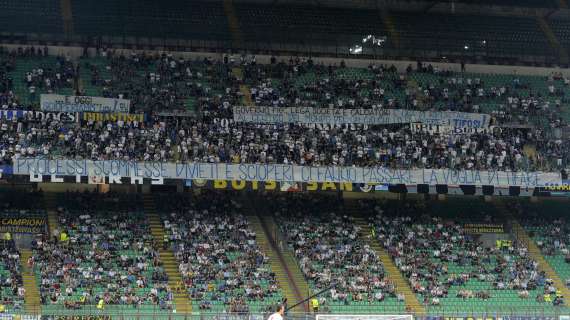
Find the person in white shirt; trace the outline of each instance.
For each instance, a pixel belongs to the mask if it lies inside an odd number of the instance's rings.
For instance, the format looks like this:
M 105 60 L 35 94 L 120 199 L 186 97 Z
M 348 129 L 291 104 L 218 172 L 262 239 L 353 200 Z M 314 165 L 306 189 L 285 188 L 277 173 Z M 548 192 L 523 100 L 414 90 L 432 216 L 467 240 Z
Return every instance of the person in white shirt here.
M 283 320 L 283 317 L 285 312 L 285 308 L 283 304 L 279 304 L 275 313 L 274 313 L 270 316 L 269 316 L 268 320 Z

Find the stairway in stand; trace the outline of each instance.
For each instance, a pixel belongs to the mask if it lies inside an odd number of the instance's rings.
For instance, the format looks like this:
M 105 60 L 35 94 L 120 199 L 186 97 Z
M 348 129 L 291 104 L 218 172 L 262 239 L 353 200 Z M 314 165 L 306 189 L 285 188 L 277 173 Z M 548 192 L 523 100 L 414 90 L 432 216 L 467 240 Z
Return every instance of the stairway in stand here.
M 240 67 L 236 67 L 232 68 L 232 73 L 235 78 L 240 82 L 239 88 L 242 95 L 242 103 L 243 103 L 247 106 L 253 106 L 253 102 L 250 88 L 247 84 L 241 83 L 243 79 L 243 69 Z
M 150 226 L 151 232 L 155 242 L 159 245 L 159 255 L 165 270 L 168 276 L 168 283 L 174 294 L 174 302 L 176 313 L 183 314 L 189 314 L 192 310 L 192 305 L 190 300 L 186 291 L 182 292 L 178 292 L 174 291 L 178 283 L 183 280 L 178 268 L 179 265 L 173 253 L 170 249 L 164 250 L 162 246 L 165 233 L 163 225 L 156 209 L 154 197 L 150 194 L 144 194 L 144 210 Z
M 74 32 L 74 27 L 71 0 L 60 0 L 60 4 L 61 14 L 63 20 L 64 32 L 67 37 L 70 37 Z
M 345 200 L 345 212 L 349 215 L 355 217 L 355 224 L 360 227 L 360 232 L 359 236 L 361 240 L 370 245 L 370 248 L 375 251 L 379 259 L 382 263 L 389 279 L 394 283 L 397 293 L 403 294 L 405 298 L 406 308 L 410 311 L 417 315 L 425 315 L 426 313 L 424 306 L 419 301 L 411 289 L 408 282 L 399 270 L 386 250 L 384 249 L 376 238 L 371 237 L 370 231 L 370 227 L 366 221 L 360 216 L 361 212 L 358 207 L 356 201 Z
M 253 102 L 251 94 L 250 87 L 249 86 L 244 84 L 240 84 L 240 91 L 243 95 L 243 102 L 244 102 L 246 106 L 253 106 Z
M 554 281 L 555 289 L 561 290 L 564 297 L 570 297 L 570 291 L 555 271 L 545 259 L 538 247 L 515 217 L 511 213 L 506 206 L 504 202 L 500 200 L 496 200 L 494 203 L 496 208 L 509 220 L 512 228 L 511 232 L 514 237 L 525 245 L 528 249 L 529 254 L 532 259 L 538 263 L 538 270 L 545 272 L 546 276 Z M 570 308 L 570 301 L 564 298 L 565 306 Z
M 32 315 L 37 315 L 41 314 L 41 305 L 40 294 L 34 273 L 27 265 L 27 262 L 32 255 L 32 251 L 28 249 L 21 249 L 20 264 L 21 264 L 22 272 L 23 283 L 25 290 L 25 309 L 27 314 Z
M 523 146 L 523 152 L 526 157 L 536 161 L 538 153 L 537 154 L 536 146 L 533 144 L 528 143 Z
M 269 263 L 272 271 L 275 273 L 276 279 L 286 298 L 289 306 L 292 306 L 303 300 L 304 295 L 303 293 L 307 294 L 308 288 L 305 280 L 301 273 L 300 276 L 293 274 L 291 278 L 287 271 L 293 269 L 295 264 L 293 260 L 293 265 L 279 258 L 279 254 L 271 243 L 271 235 L 268 234 L 267 230 L 258 216 L 252 215 L 247 217 L 251 228 L 256 234 L 256 239 L 257 243 L 261 249 L 269 259 Z M 305 305 L 302 304 L 293 309 L 294 312 L 306 312 Z M 302 291 L 298 287 L 303 287 L 306 291 Z M 284 265 L 285 262 L 287 266 Z
M 539 26 L 542 31 L 547 39 L 552 49 L 557 53 L 559 57 L 559 61 L 563 64 L 568 63 L 569 59 L 568 53 L 566 49 L 560 42 L 556 35 L 546 20 L 542 16 L 538 15 L 536 18 Z M 561 0 L 561 5 L 565 4 Z
M 43 200 L 45 209 L 47 210 L 47 219 L 49 235 L 52 236 L 55 234 L 55 230 L 58 230 L 58 217 L 56 209 L 57 209 L 57 198 L 56 193 L 46 192 L 48 193 L 44 193 Z
M 237 13 L 234 6 L 233 0 L 223 0 L 223 6 L 226 17 L 227 17 L 229 30 L 232 37 L 233 46 L 237 48 L 243 48 L 243 36 Z

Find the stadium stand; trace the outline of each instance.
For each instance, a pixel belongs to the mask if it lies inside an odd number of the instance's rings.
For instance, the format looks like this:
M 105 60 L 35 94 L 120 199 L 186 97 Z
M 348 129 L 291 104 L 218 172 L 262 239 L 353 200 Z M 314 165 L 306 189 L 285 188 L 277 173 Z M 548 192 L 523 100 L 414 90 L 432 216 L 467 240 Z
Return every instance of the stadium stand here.
M 144 55 L 116 56 L 107 52 L 107 57 L 82 60 L 92 76 L 84 90 L 106 96 L 132 98 L 135 111 L 151 111 L 144 126 L 140 121 L 80 121 L 82 125 L 68 119 L 48 123 L 41 118 L 25 118 L 16 123 L 10 119 L 0 120 L 8 133 L 4 135 L 3 157 L 7 162 L 15 154 L 30 156 L 42 154 L 52 157 L 77 157 L 97 159 L 129 159 L 179 161 L 199 160 L 207 162 L 245 162 L 360 165 L 382 164 L 394 167 L 479 168 L 497 168 L 559 170 L 568 163 L 568 141 L 551 134 L 553 129 L 567 127 L 568 109 L 563 107 L 567 100 L 570 81 L 558 74 L 542 77 L 491 75 L 445 72 L 426 65 L 415 71 L 410 67 L 407 73 L 398 74 L 390 67 L 373 65 L 366 69 L 314 65 L 310 60 L 261 66 L 245 60 L 243 79 L 251 89 L 251 101 L 257 105 L 286 106 L 296 105 L 347 108 L 403 108 L 451 110 L 489 113 L 502 128 L 464 133 L 413 131 L 409 125 L 328 127 L 295 125 L 286 126 L 238 124 L 221 119 L 232 119 L 231 106 L 242 103 L 244 95 L 230 65 L 205 59 L 197 61 L 180 60 L 168 55 L 154 56 Z M 160 113 L 174 110 L 196 111 L 201 118 L 178 121 L 172 117 L 159 117 Z M 64 76 L 63 87 L 69 83 L 73 74 L 61 58 L 54 65 L 59 64 Z M 32 67 L 31 74 L 11 72 L 13 79 L 31 77 L 32 84 L 39 69 Z M 17 135 L 20 122 L 28 134 L 25 138 Z M 59 92 L 67 93 L 67 87 Z
M 522 222 L 531 237 L 540 249 L 546 260 L 564 282 L 566 285 L 570 284 L 570 272 L 568 264 L 570 261 L 570 254 L 568 250 L 569 241 L 568 236 L 569 225 L 565 216 L 566 208 L 566 204 L 562 202 L 550 202 L 530 203 L 522 202 L 513 202 L 510 204 L 518 215 L 524 219 Z M 545 212 L 549 215 L 541 214 Z
M 308 281 L 313 293 L 328 289 L 320 299 L 319 309 L 327 312 L 355 314 L 362 313 L 398 313 L 405 309 L 404 297 L 397 295 L 394 285 L 386 276 L 383 266 L 373 250 L 359 239 L 359 230 L 352 217 L 344 216 L 338 211 L 340 203 L 332 197 L 309 197 L 293 195 L 280 197 L 272 200 L 270 212 L 274 212 L 276 220 L 297 258 L 300 267 Z
M 63 33 L 63 28 L 61 20 L 60 4 L 58 0 L 47 0 L 43 1 L 25 0 L 8 0 L 0 2 L 0 29 L 3 32 L 28 33 Z M 33 20 L 35 23 L 28 23 Z M 26 20 L 21 18 L 26 16 Z
M 570 75 L 567 70 L 570 35 L 567 0 L 342 1 L 329 0 L 302 1 L 64 0 L 1 0 L 0 5 L 0 159 L 0 320 L 175 319 L 262 320 L 280 304 L 298 304 L 284 319 L 313 320 L 326 313 L 342 320 L 349 315 L 375 320 L 567 320 L 570 309 L 570 224 L 566 217 L 568 201 L 537 202 L 535 197 L 550 194 L 547 187 L 520 187 L 534 176 L 566 184 L 570 159 Z M 298 123 L 247 123 L 234 120 L 233 106 L 254 106 L 346 109 L 440 111 L 483 113 L 491 117 L 488 129 L 401 123 L 381 125 Z M 223 171 L 218 163 L 245 164 L 238 171 L 274 167 L 261 164 L 299 165 L 303 181 L 227 181 L 153 179 L 133 177 L 151 166 L 162 175 L 165 162 L 170 168 L 195 163 L 216 164 L 209 178 Z M 376 171 L 385 181 L 409 169 L 443 169 L 446 182 L 461 174 L 500 173 L 507 176 L 508 185 L 418 184 L 358 184 L 350 178 L 320 178 L 325 165 Z M 87 112 L 50 112 L 40 109 L 40 95 L 47 93 L 130 99 L 130 115 L 95 115 L 92 119 Z M 66 169 L 86 160 L 108 161 L 112 172 L 101 172 L 98 162 L 78 177 L 49 173 L 51 179 L 29 168 L 29 176 L 15 170 L 21 158 L 35 158 L 38 169 L 52 159 L 72 159 Z M 446 193 L 469 188 L 482 193 L 533 195 L 532 200 L 497 201 L 495 196 L 457 198 Z M 501 67 L 501 75 L 491 66 L 472 66 L 472 62 L 561 66 L 557 68 Z M 319 174 L 317 179 L 303 177 L 308 165 Z M 114 175 L 128 161 L 129 175 Z M 39 219 L 35 231 L 22 220 Z M 202 178 L 201 164 L 192 168 Z
M 20 252 L 15 246 L 13 240 L 8 240 L 2 239 L 0 243 L 0 304 L 3 312 L 21 311 L 24 307 L 24 303 L 25 289 L 24 290 L 20 258 Z
M 184 285 L 193 303 L 192 309 L 201 312 L 216 312 L 257 313 L 267 311 L 267 307 L 283 301 L 283 296 L 265 256 L 256 242 L 256 234 L 251 230 L 242 204 L 228 194 L 210 193 L 192 197 L 180 195 L 161 195 L 157 200 L 157 210 L 161 214 L 166 232 L 165 246 L 171 247 L 180 263 L 179 268 L 183 277 Z
M 3 4 L 5 31 L 20 34 L 48 33 L 54 35 L 69 34 L 69 28 L 64 28 L 69 22 L 65 19 L 72 19 L 73 31 L 79 38 L 92 44 L 94 38 L 104 39 L 109 42 L 122 43 L 129 39 L 139 39 L 136 44 L 142 46 L 167 38 L 188 41 L 177 45 L 194 46 L 208 43 L 215 48 L 225 48 L 237 46 L 258 50 L 280 50 L 297 47 L 310 48 L 317 51 L 331 45 L 347 54 L 352 46 L 362 44 L 362 39 L 369 35 L 384 39 L 378 48 L 364 46 L 367 54 L 384 50 L 402 55 L 426 56 L 449 55 L 473 57 L 506 58 L 529 56 L 556 56 L 556 50 L 551 47 L 535 18 L 530 15 L 505 15 L 505 11 L 497 10 L 483 11 L 484 15 L 475 15 L 467 11 L 458 13 L 410 12 L 390 9 L 388 13 L 377 10 L 308 5 L 276 5 L 243 3 L 233 4 L 229 12 L 221 2 L 200 1 L 189 4 L 178 0 L 173 0 L 161 5 L 146 1 L 72 2 L 69 9 L 73 17 L 63 16 L 59 2 L 54 0 L 40 2 L 29 0 L 24 1 L 8 1 Z M 517 2 L 518 7 L 552 9 L 558 8 L 558 0 Z M 12 19 L 18 13 L 33 17 L 37 24 L 31 25 Z M 501 3 L 485 1 L 476 5 L 482 7 L 494 3 L 507 8 L 512 7 L 514 2 L 505 0 Z M 239 29 L 240 42 L 234 43 L 231 36 Z
M 192 4 L 178 0 L 168 1 L 168 6 L 166 3 L 160 4 L 150 1 L 124 1 L 118 2 L 109 0 L 101 2 L 72 2 L 72 8 L 75 17 L 82 17 L 74 20 L 75 31 L 80 34 L 91 36 L 100 36 L 123 37 L 127 36 L 157 38 L 162 38 L 166 35 L 170 35 L 174 38 L 183 39 L 194 39 L 216 41 L 228 40 L 228 24 L 221 3 L 217 2 L 207 2 Z
M 124 312 L 143 313 L 147 312 L 158 313 L 172 309 L 172 291 L 167 284 L 168 280 L 149 231 L 149 227 L 141 208 L 142 202 L 135 196 L 116 194 L 103 195 L 82 193 L 61 194 L 59 201 L 58 220 L 58 229 L 51 239 L 43 235 L 35 240 L 32 245 L 34 252 L 32 263 L 40 286 L 41 302 L 45 313 L 62 314 L 93 313 L 96 305 L 103 306 L 97 308 Z
M 529 257 L 528 248 L 515 241 L 509 240 L 508 245 L 497 246 L 493 243 L 485 243 L 467 229 L 466 223 L 504 224 L 493 215 L 493 207 L 479 205 L 475 202 L 458 201 L 438 204 L 408 202 L 404 204 L 396 202 L 380 202 L 362 203 L 363 209 L 376 215 L 371 218 L 372 227 L 379 240 L 390 253 L 403 274 L 408 277 L 411 287 L 432 312 L 437 312 L 437 308 L 447 311 L 491 312 L 515 308 L 532 312 L 540 310 L 554 310 L 564 303 L 561 295 L 544 273 L 538 270 L 538 264 Z
M 570 22 L 565 20 L 557 19 L 552 19 L 548 21 L 550 25 L 558 40 L 559 39 L 560 41 L 562 46 L 563 46 L 568 49 L 570 49 Z
M 57 196 L 58 225 L 51 238 L 39 236 L 32 242 L 33 254 L 23 262 L 13 242 L 1 242 L 0 277 L 3 305 L 11 312 L 22 312 L 27 289 L 22 282 L 23 267 L 27 265 L 35 271 L 44 314 L 64 315 L 93 314 L 99 300 L 104 299 L 104 313 L 144 316 L 169 314 L 174 307 L 173 292 L 183 292 L 192 305 L 193 312 L 204 315 L 229 312 L 253 314 L 263 313 L 285 297 L 271 268 L 272 263 L 256 241 L 260 236 L 253 232 L 249 210 L 263 210 L 255 214 L 273 214 L 279 235 L 262 231 L 278 243 L 283 238 L 285 246 L 277 245 L 274 250 L 291 250 L 313 293 L 324 291 L 319 297 L 319 312 L 338 314 L 406 313 L 407 300 L 396 285 L 394 273 L 389 274 L 371 238 L 383 247 L 426 310 L 426 315 L 451 314 L 504 314 L 516 312 L 528 315 L 558 314 L 567 310 L 559 289 L 538 265 L 526 246 L 517 241 L 516 231 L 510 227 L 513 218 L 491 203 L 461 198 L 450 198 L 445 201 L 408 200 L 341 200 L 338 195 L 296 194 L 268 195 L 265 199 L 204 190 L 195 194 L 155 194 L 156 212 L 165 231 L 163 240 L 155 238 L 150 230 L 146 203 L 140 195 L 80 193 L 65 193 Z M 517 201 L 507 204 L 513 215 L 521 219 L 549 263 L 562 279 L 568 280 L 567 251 L 564 234 L 567 228 L 563 217 L 565 202 L 546 202 L 537 204 Z M 162 259 L 164 250 L 172 250 L 182 276 L 176 284 L 169 282 Z M 9 196 L 24 206 L 32 199 L 41 203 L 42 193 L 21 194 L 13 193 Z M 480 225 L 494 228 L 489 237 L 471 228 Z M 541 220 L 534 218 L 539 210 L 549 210 L 551 217 Z M 24 211 L 18 213 L 28 217 L 34 212 Z M 247 201 L 259 202 L 256 206 L 247 205 Z

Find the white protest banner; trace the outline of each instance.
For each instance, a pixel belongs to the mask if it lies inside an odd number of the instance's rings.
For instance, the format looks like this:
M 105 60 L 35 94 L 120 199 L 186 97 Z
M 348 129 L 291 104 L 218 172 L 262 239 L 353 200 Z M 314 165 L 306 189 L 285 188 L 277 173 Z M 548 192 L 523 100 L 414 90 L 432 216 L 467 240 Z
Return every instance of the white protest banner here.
M 291 107 L 238 106 L 233 106 L 233 114 L 235 122 L 283 124 L 287 123 L 310 124 L 366 124 L 370 125 L 420 123 L 453 127 L 485 128 L 489 126 L 491 117 L 485 114 L 445 111 L 422 111 L 399 109 L 353 109 L 331 108 Z
M 124 99 L 83 96 L 75 96 L 52 94 L 41 94 L 40 99 L 40 108 L 42 111 L 61 112 L 96 112 L 107 113 L 114 112 L 129 113 L 130 107 L 130 100 Z
M 65 159 L 55 160 L 31 158 L 14 159 L 13 174 L 24 175 L 87 176 L 128 177 L 138 177 L 156 179 L 190 179 L 213 180 L 228 180 L 294 182 L 334 182 L 357 183 L 392 184 L 424 184 L 435 185 L 439 184 L 456 185 L 492 185 L 498 187 L 520 186 L 525 187 L 541 187 L 561 183 L 561 175 L 557 172 L 533 172 L 521 171 L 517 172 L 439 169 L 394 169 L 382 167 L 343 167 L 329 166 L 315 167 L 280 164 L 255 164 L 193 163 L 141 162 L 116 160 L 104 161 L 78 160 Z

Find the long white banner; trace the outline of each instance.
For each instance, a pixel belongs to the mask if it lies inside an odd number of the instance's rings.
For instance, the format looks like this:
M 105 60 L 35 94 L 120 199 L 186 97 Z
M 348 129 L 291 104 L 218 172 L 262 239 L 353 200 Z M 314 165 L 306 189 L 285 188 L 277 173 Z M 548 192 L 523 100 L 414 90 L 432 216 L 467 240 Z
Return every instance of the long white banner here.
M 174 163 L 154 162 L 70 160 L 69 159 L 53 160 L 29 158 L 29 159 L 14 159 L 13 174 L 20 175 L 92 176 L 125 177 L 137 177 L 159 179 L 242 180 L 249 181 L 308 182 L 335 182 L 401 184 L 424 184 L 435 185 L 439 184 L 458 185 L 492 185 L 498 187 L 518 186 L 525 187 L 538 187 L 561 184 L 561 174 L 554 172 L 523 172 L 428 169 L 416 169 L 410 170 L 379 167 L 341 167 L 329 166 L 317 167 L 276 164 L 236 164 L 214 163 Z
M 40 107 L 42 111 L 61 112 L 85 112 L 118 113 L 129 113 L 130 109 L 130 100 L 124 99 L 83 96 L 73 96 L 53 94 L 41 94 L 40 99 Z
M 311 124 L 367 124 L 371 125 L 390 124 L 420 123 L 461 128 L 465 127 L 474 128 L 485 128 L 489 126 L 491 116 L 484 114 L 444 111 L 422 111 L 399 109 L 352 109 L 330 108 L 292 107 L 286 107 L 282 108 L 276 107 L 252 106 L 233 106 L 234 121 L 249 123 L 271 123 L 275 124 L 288 123 Z

